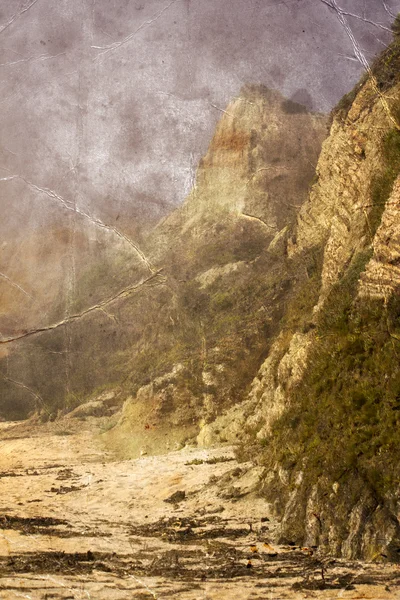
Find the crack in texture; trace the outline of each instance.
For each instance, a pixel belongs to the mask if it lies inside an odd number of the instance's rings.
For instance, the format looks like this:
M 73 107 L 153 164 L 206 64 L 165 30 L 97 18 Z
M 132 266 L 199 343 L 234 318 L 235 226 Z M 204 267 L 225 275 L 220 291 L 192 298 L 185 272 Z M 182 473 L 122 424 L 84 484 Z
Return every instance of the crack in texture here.
M 295 169 L 282 165 L 277 166 L 271 165 L 267 165 L 269 166 L 259 168 L 253 172 L 247 180 L 245 184 L 241 189 L 240 191 L 242 192 L 246 190 L 249 186 L 255 177 L 261 172 L 276 171 L 280 172 L 281 171 L 292 171 Z M 316 167 L 310 162 L 312 161 L 307 161 L 313 166 L 314 170 Z
M 340 12 L 341 15 L 348 16 L 372 25 L 385 31 L 392 33 L 391 28 L 367 18 L 365 11 L 365 3 L 364 6 L 364 14 L 363 16 L 353 13 L 345 11 L 345 10 L 337 5 L 336 0 L 320 0 L 325 4 L 336 11 L 336 12 Z M 395 16 L 390 10 L 383 0 L 383 6 L 386 12 L 393 18 L 395 18 Z
M 1 376 L 3 380 L 12 383 L 18 387 L 19 387 L 26 390 L 31 396 L 43 406 L 44 406 L 44 401 L 42 397 L 28 386 L 21 382 L 13 379 L 7 376 L 2 374 Z
M 158 600 L 159 596 L 144 582 L 140 579 L 133 575 L 130 575 L 131 578 L 135 580 L 138 584 L 148 591 L 148 593 L 152 595 L 155 600 Z
M 390 28 L 385 26 L 380 23 L 373 21 L 369 19 L 364 16 L 361 16 L 353 13 L 347 12 L 341 9 L 342 14 L 346 16 L 349 16 L 375 26 L 376 27 L 391 33 L 391 29 Z
M 67 289 L 65 304 L 64 319 L 68 319 L 72 313 L 72 309 L 76 295 L 76 274 L 75 251 L 77 203 L 76 188 L 73 200 L 73 214 L 70 215 L 70 220 L 68 252 L 69 262 Z M 78 68 L 77 80 L 78 78 L 78 89 L 76 121 L 76 150 L 75 157 L 69 154 L 70 164 L 69 172 L 73 172 L 76 176 L 76 169 L 80 162 L 82 134 L 81 79 L 81 72 Z M 64 366 L 65 368 L 65 388 L 66 396 L 69 397 L 71 393 L 71 383 L 70 378 L 73 368 L 71 352 L 72 346 L 72 329 L 70 323 L 64 328 L 65 354 Z
M 67 52 L 64 52 L 53 55 L 43 54 L 35 57 L 35 56 L 30 57 L 6 63 L 0 63 L 0 67 L 5 67 L 17 65 L 23 63 L 25 63 L 37 61 L 43 61 L 59 57 L 60 56 L 65 56 Z
M 389 119 L 397 130 L 400 131 L 400 126 L 391 111 L 385 96 L 378 87 L 376 78 L 374 75 L 367 59 L 356 39 L 351 28 L 346 19 L 345 16 L 357 16 L 343 10 L 337 3 L 336 0 L 319 0 L 324 4 L 335 11 L 339 21 L 342 25 L 352 44 L 354 52 L 358 60 L 368 74 L 373 86 L 375 92 L 378 96 Z M 391 29 L 386 28 L 390 33 Z
M 19 290 L 20 291 L 32 300 L 34 300 L 33 296 L 30 294 L 25 290 L 19 284 L 15 282 L 6 275 L 5 274 L 0 272 L 0 277 L 7 281 L 11 286 Z
M 114 322 L 114 323 L 119 324 L 119 322 L 115 315 L 107 311 L 103 308 L 98 309 L 108 317 L 106 318 L 108 318 Z
M 72 227 L 70 228 L 69 239 L 69 261 L 68 284 L 65 305 L 64 319 L 68 319 L 71 313 L 71 308 L 73 304 L 75 296 L 76 279 L 75 256 L 75 244 L 76 220 L 72 214 Z M 72 370 L 72 360 L 71 356 L 72 338 L 71 326 L 69 324 L 64 328 L 65 348 L 65 376 L 66 394 L 69 395 L 70 391 L 70 374 Z
M 32 0 L 32 2 L 18 12 L 14 14 L 11 18 L 4 26 L 0 27 L 0 35 L 4 31 L 9 27 L 33 6 L 40 0 Z
M 209 105 L 220 112 L 227 115 L 232 118 L 236 118 L 235 115 L 232 114 L 214 104 L 210 102 L 209 101 Z
M 73 314 L 60 321 L 44 327 L 36 328 L 12 337 L 0 339 L 0 344 L 6 344 L 44 332 L 54 330 L 73 322 L 95 311 L 100 310 L 120 299 L 124 298 L 135 292 L 140 288 L 150 283 L 154 285 L 161 285 L 165 283 L 165 276 L 159 277 L 163 270 L 164 269 L 160 269 L 142 282 L 126 287 L 115 295 L 97 304 L 90 307 L 79 313 Z
M 242 212 L 240 215 L 246 218 L 247 218 L 258 221 L 262 224 L 268 228 L 273 230 L 277 230 L 277 226 L 271 225 L 262 219 L 254 215 L 250 215 L 250 214 Z
M 175 4 L 179 0 L 172 0 L 172 1 L 153 17 L 153 18 L 143 22 L 136 30 L 127 36 L 122 40 L 106 46 L 91 46 L 92 49 L 101 50 L 97 56 L 96 56 L 95 60 L 99 57 L 119 48 L 127 43 L 136 36 L 137 33 L 149 26 L 159 19 L 171 6 Z
M 389 16 L 394 19 L 396 15 L 395 15 L 387 5 L 385 1 L 386 0 L 382 0 L 382 4 L 384 8 L 384 9 Z
M 96 217 L 91 216 L 91 215 L 78 207 L 72 202 L 64 198 L 54 191 L 48 188 L 42 188 L 20 175 L 11 175 L 6 177 L 0 178 L 0 181 L 7 181 L 20 180 L 33 189 L 38 192 L 46 195 L 51 199 L 57 201 L 67 210 L 75 213 L 90 221 L 91 223 L 100 228 L 108 230 L 112 232 L 131 246 L 151 273 L 155 273 L 155 269 L 140 248 L 124 233 L 112 225 L 108 225 Z

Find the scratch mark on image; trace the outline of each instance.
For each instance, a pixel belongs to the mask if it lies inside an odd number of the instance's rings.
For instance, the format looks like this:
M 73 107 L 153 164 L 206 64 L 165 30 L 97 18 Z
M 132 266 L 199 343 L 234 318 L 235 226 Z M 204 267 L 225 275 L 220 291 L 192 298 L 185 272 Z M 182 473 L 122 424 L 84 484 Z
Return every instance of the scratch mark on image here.
M 400 126 L 392 113 L 385 96 L 379 89 L 376 78 L 372 70 L 366 57 L 356 39 L 352 30 L 345 17 L 346 16 L 356 16 L 350 13 L 346 13 L 337 3 L 336 0 L 322 0 L 320 1 L 336 12 L 338 19 L 348 36 L 352 44 L 356 56 L 360 63 L 365 69 L 369 76 L 375 91 L 378 96 L 389 119 L 397 130 L 400 130 Z M 392 31 L 390 29 L 386 28 L 388 31 Z
M 33 298 L 31 294 L 30 294 L 17 283 L 15 282 L 6 275 L 5 274 L 0 272 L 0 277 L 7 281 L 9 284 L 20 291 L 28 297 L 33 300 Z
M 65 209 L 76 213 L 88 220 L 96 226 L 100 228 L 108 230 L 112 232 L 131 246 L 151 273 L 155 273 L 155 269 L 142 251 L 128 236 L 113 225 L 108 225 L 96 217 L 94 217 L 78 207 L 71 201 L 64 198 L 54 191 L 49 188 L 43 188 L 39 186 L 19 175 L 11 175 L 11 176 L 0 178 L 0 181 L 11 181 L 19 179 L 36 191 L 44 194 L 53 200 L 57 200 Z
M 118 300 L 128 296 L 147 284 L 153 284 L 157 278 L 158 285 L 164 284 L 164 278 L 160 276 L 162 272 L 162 269 L 160 269 L 145 280 L 127 287 L 123 289 L 115 295 L 101 302 L 86 309 L 79 313 L 73 314 L 66 318 L 60 321 L 47 326 L 33 329 L 12 337 L 0 339 L 0 344 L 4 344 L 16 341 L 40 333 L 53 330 L 65 325 L 73 322 L 95 311 L 104 309 L 107 306 Z
M 66 55 L 66 54 L 67 53 L 63 52 L 58 54 L 52 55 L 45 55 L 47 54 L 40 55 L 36 57 L 35 56 L 6 63 L 0 63 L 0 67 L 5 67 L 18 65 L 18 64 L 31 62 L 38 61 L 42 61 L 51 59 Z
M 142 23 L 137 29 L 122 40 L 106 46 L 91 46 L 92 49 L 101 50 L 101 52 L 97 55 L 96 59 L 100 56 L 108 53 L 119 48 L 127 43 L 131 40 L 143 29 L 149 26 L 159 19 L 171 6 L 175 4 L 179 0 L 173 0 L 159 12 L 151 19 Z
M 9 27 L 18 19 L 32 7 L 40 0 L 34 0 L 19 12 L 14 14 L 6 24 L 1 27 L 0 28 L 0 34 L 4 31 Z

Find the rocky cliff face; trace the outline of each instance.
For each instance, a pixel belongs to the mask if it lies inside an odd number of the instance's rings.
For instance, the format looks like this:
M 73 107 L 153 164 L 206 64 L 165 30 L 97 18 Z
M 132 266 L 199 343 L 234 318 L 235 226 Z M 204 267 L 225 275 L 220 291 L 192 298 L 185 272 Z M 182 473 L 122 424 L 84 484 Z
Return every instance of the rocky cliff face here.
M 269 498 L 281 520 L 281 539 L 318 547 L 352 558 L 399 557 L 400 541 L 398 481 L 400 458 L 400 374 L 398 363 L 400 332 L 399 294 L 400 90 L 397 68 L 400 42 L 397 38 L 374 67 L 374 77 L 365 78 L 334 114 L 329 136 L 320 148 L 326 133 L 326 120 L 264 88 L 248 85 L 223 113 L 207 154 L 199 165 L 193 189 L 184 205 L 149 233 L 140 251 L 123 236 L 105 274 L 94 260 L 78 276 L 80 295 L 69 292 L 68 303 L 46 298 L 57 318 L 19 332 L 2 317 L 13 341 L 3 339 L 1 367 L 4 417 L 23 417 L 32 412 L 51 419 L 91 400 L 80 414 L 106 406 L 121 410 L 104 438 L 124 455 L 164 452 L 195 437 L 200 445 L 228 442 L 240 443 L 242 453 L 261 463 L 260 493 Z M 135 260 L 123 258 L 127 243 Z
M 307 113 L 302 106 L 285 100 L 279 93 L 257 86 L 247 86 L 227 108 L 222 117 L 208 151 L 198 168 L 195 185 L 185 204 L 161 223 L 149 236 L 147 247 L 156 269 L 162 269 L 170 295 L 164 319 L 164 328 L 155 343 L 167 340 L 164 369 L 168 366 L 170 374 L 152 398 L 167 394 L 171 401 L 149 411 L 145 420 L 152 424 L 144 436 L 133 424 L 139 419 L 127 416 L 136 412 L 141 395 L 149 393 L 149 387 L 141 388 L 126 404 L 123 418 L 110 436 L 113 444 L 127 448 L 126 436 L 135 438 L 135 448 L 153 451 L 161 445 L 164 449 L 194 435 L 230 406 L 234 406 L 243 396 L 267 350 L 276 328 L 282 308 L 281 300 L 291 286 L 283 262 L 285 232 L 295 220 L 297 211 L 307 197 L 314 172 L 314 160 L 328 129 L 325 117 Z M 167 435 L 163 428 L 166 419 L 175 429 Z M 173 377 L 178 363 L 180 375 Z
M 155 232 L 159 235 L 161 230 L 168 230 L 179 223 L 182 234 L 196 226 L 202 228 L 207 223 L 215 224 L 219 215 L 224 211 L 247 218 L 260 219 L 260 223 L 266 227 L 270 235 L 279 230 L 291 220 L 307 194 L 309 184 L 314 174 L 319 148 L 326 131 L 326 119 L 320 115 L 312 115 L 301 105 L 283 98 L 280 93 L 261 86 L 248 86 L 242 89 L 240 95 L 231 102 L 223 113 L 205 157 L 200 161 L 193 190 L 182 208 L 168 217 Z
M 234 441 L 244 436 L 243 452 L 249 447 L 269 469 L 261 487 L 280 515 L 282 539 L 323 548 L 350 558 L 360 557 L 398 560 L 400 549 L 398 478 L 399 441 L 398 437 L 399 379 L 398 357 L 400 333 L 399 290 L 399 197 L 400 145 L 399 123 L 400 87 L 395 80 L 381 86 L 379 70 L 373 78 L 364 79 L 346 110 L 339 110 L 334 117 L 329 136 L 323 145 L 316 171 L 316 179 L 308 199 L 300 209 L 296 224 L 286 243 L 287 259 L 302 265 L 283 314 L 280 331 L 259 371 L 243 404 L 221 415 L 199 433 L 199 442 L 208 445 L 222 439 Z M 398 43 L 396 39 L 383 64 L 398 57 Z M 314 254 L 316 268 L 310 269 L 309 254 Z
M 35 239 L 25 252 L 19 253 L 15 266 L 9 254 L 14 277 L 36 296 L 35 308 L 17 305 L 4 311 L 2 322 L 4 359 L 1 364 L 3 404 L 2 415 L 18 419 L 36 410 L 51 418 L 101 394 L 105 387 L 115 390 L 120 403 L 131 397 L 130 404 L 144 406 L 143 420 L 138 427 L 157 439 L 164 419 L 172 420 L 183 438 L 194 435 L 200 421 L 209 422 L 223 409 L 235 403 L 242 395 L 265 354 L 281 307 L 277 299 L 285 294 L 287 284 L 281 280 L 280 267 L 270 258 L 280 245 L 275 239 L 276 233 L 295 219 L 296 212 L 307 196 L 315 161 L 326 133 L 326 118 L 307 113 L 302 106 L 286 100 L 278 93 L 259 86 L 247 86 L 224 112 L 208 151 L 198 168 L 195 184 L 186 203 L 151 232 L 140 250 L 115 227 L 105 227 L 87 215 L 77 214 L 58 245 L 50 234 L 48 243 L 56 247 L 52 254 L 41 247 L 43 279 L 32 283 L 29 278 L 36 269 L 23 270 L 23 257 L 30 249 L 36 266 L 39 245 Z M 133 437 L 132 422 L 126 409 L 120 427 Z M 16 328 L 12 325 L 13 310 L 17 316 L 29 313 L 29 320 Z M 179 376 L 168 376 L 178 368 Z M 52 313 L 46 316 L 46 307 L 51 307 Z
M 398 257 L 399 184 L 397 180 L 388 191 L 390 197 L 384 198 L 375 193 L 375 188 L 380 186 L 379 179 L 385 168 L 385 140 L 393 131 L 393 123 L 384 105 L 374 94 L 372 83 L 367 82 L 356 97 L 344 122 L 339 114 L 333 121 L 329 137 L 324 141 L 316 169 L 316 177 L 308 198 L 299 211 L 296 224 L 285 245 L 285 254 L 293 261 L 311 251 L 321 253 L 320 276 L 314 285 L 317 301 L 310 308 L 308 316 L 312 326 L 316 321 L 316 313 L 322 308 L 332 289 L 345 274 L 353 259 L 362 253 L 373 252 L 372 256 L 360 273 L 358 292 L 361 296 L 374 296 L 388 299 L 399 287 Z M 267 401 L 269 419 L 270 409 L 282 404 L 282 383 L 288 388 L 300 379 L 315 333 L 293 332 L 286 326 L 284 331 L 280 334 L 254 382 L 249 398 L 255 401 L 259 395 L 273 393 L 277 399 Z M 400 87 L 393 87 L 391 94 L 394 107 L 400 95 Z M 281 349 L 285 337 L 287 349 L 283 356 Z M 308 279 L 307 262 L 305 258 L 303 268 Z M 276 356 L 281 357 L 277 363 Z
M 365 272 L 361 274 L 359 293 L 361 296 L 374 297 L 388 301 L 392 296 L 398 292 L 400 285 L 400 194 L 400 180 L 397 178 L 385 207 L 381 222 L 373 241 L 373 254 L 366 267 Z
M 386 135 L 393 129 L 393 123 L 387 110 L 387 102 L 394 105 L 399 94 L 399 87 L 392 88 L 393 98 L 384 103 L 375 95 L 373 82 L 369 81 L 362 88 L 352 104 L 344 122 L 339 117 L 334 120 L 329 138 L 325 143 L 317 167 L 317 181 L 312 190 L 308 201 L 302 208 L 299 215 L 295 239 L 289 247 L 289 255 L 300 252 L 311 246 L 324 245 L 324 255 L 321 282 L 320 304 L 326 298 L 331 287 L 343 273 L 351 260 L 358 252 L 370 246 L 379 225 L 384 206 L 381 207 L 379 198 L 374 196 L 374 186 L 376 179 L 385 167 L 385 160 L 383 146 Z M 385 210 L 391 205 L 389 201 Z

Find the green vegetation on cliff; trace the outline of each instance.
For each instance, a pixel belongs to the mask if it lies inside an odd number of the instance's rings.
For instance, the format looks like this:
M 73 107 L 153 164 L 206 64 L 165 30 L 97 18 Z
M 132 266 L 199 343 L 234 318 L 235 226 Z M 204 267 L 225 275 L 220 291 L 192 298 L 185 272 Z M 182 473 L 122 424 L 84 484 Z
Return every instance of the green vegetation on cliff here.
M 391 488 L 399 476 L 400 452 L 400 304 L 399 298 L 392 298 L 385 307 L 381 300 L 355 299 L 359 275 L 369 257 L 367 253 L 356 257 L 346 275 L 333 289 L 327 302 L 317 320 L 316 339 L 307 369 L 301 381 L 292 392 L 288 409 L 274 425 L 267 456 L 270 463 L 276 461 L 289 470 L 303 470 L 310 485 L 316 483 L 321 476 L 333 482 L 361 474 L 377 495 L 382 495 Z M 271 444 L 274 450 L 271 455 Z
M 294 230 L 294 238 L 309 219 L 325 227 L 328 242 L 322 242 L 322 277 L 318 259 L 311 273 L 306 255 L 301 256 L 299 268 L 304 274 L 295 281 L 281 321 L 281 329 L 287 330 L 286 353 L 273 372 L 261 376 L 268 386 L 273 374 L 277 381 L 274 393 L 265 393 L 265 405 L 255 407 L 265 417 L 268 427 L 249 425 L 245 456 L 256 456 L 267 468 L 262 490 L 282 518 L 282 540 L 317 545 L 338 555 L 396 560 L 400 558 L 400 536 L 398 488 L 400 473 L 400 305 L 398 269 L 398 191 L 394 184 L 400 175 L 400 110 L 399 88 L 400 78 L 400 21 L 396 18 L 393 43 L 374 61 L 372 69 L 377 85 L 364 88 L 368 75 L 339 104 L 333 113 L 337 121 L 327 148 L 326 157 L 343 142 L 350 151 L 343 159 L 337 155 L 332 168 L 324 171 L 323 154 L 321 160 L 323 176 L 318 194 L 311 196 L 309 212 L 305 211 Z M 365 132 L 369 145 L 366 154 L 353 152 L 352 138 L 361 131 Z M 331 199 L 331 220 L 318 220 L 326 207 L 330 189 L 342 189 L 346 191 Z M 306 359 L 291 344 L 291 339 L 304 344 Z M 370 167 L 368 175 L 359 168 L 360 160 Z M 353 208 L 360 200 L 363 204 L 362 214 Z M 354 238 L 348 243 L 347 232 L 353 232 Z M 351 122 L 346 119 L 354 103 Z
M 378 88 L 382 92 L 386 91 L 395 85 L 400 82 L 400 13 L 395 19 L 392 27 L 393 35 L 393 39 L 391 43 L 377 58 L 372 65 L 372 71 L 377 81 Z
M 372 205 L 369 217 L 369 222 L 371 237 L 375 234 L 381 220 L 385 207 L 387 201 L 393 188 L 394 183 L 400 172 L 400 130 L 392 129 L 385 137 L 382 144 L 382 150 L 383 168 L 376 174 L 372 180 L 371 191 L 371 197 Z

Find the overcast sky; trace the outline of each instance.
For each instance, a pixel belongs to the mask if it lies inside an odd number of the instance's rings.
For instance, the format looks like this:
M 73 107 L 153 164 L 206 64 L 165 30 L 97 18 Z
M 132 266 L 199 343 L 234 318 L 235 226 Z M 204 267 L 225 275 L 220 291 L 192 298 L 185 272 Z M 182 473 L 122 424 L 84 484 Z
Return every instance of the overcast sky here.
M 336 11 L 326 4 L 335 3 L 349 14 L 342 14 L 368 61 L 388 43 L 391 15 L 400 11 L 400 0 L 379 0 L 2 0 L 0 7 L 0 179 L 0 204 L 3 227 L 15 228 L 21 219 L 30 219 L 33 226 L 40 218 L 38 207 L 50 214 L 53 204 L 72 203 L 111 224 L 118 220 L 119 226 L 131 231 L 146 218 L 158 219 L 182 201 L 189 190 L 193 169 L 206 149 L 221 111 L 246 83 L 260 83 L 280 90 L 284 95 L 307 105 L 311 110 L 327 112 L 358 80 L 361 70 L 352 42 Z

